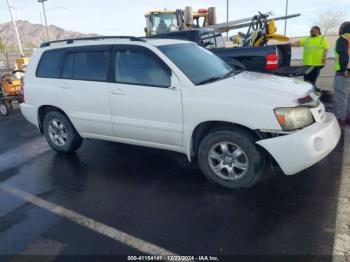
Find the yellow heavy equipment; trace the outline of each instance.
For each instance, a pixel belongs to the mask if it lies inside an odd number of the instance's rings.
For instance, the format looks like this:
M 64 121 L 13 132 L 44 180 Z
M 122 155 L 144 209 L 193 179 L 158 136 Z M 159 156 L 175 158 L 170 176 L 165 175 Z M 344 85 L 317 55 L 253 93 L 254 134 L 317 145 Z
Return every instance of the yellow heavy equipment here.
M 20 103 L 23 99 L 23 79 L 26 67 L 30 59 L 26 57 L 22 57 L 17 59 L 16 58 L 15 70 L 3 74 L 0 79 L 0 114 L 4 116 L 8 115 L 9 111 L 12 107 L 12 102 L 16 101 Z
M 245 28 L 249 28 L 246 34 L 240 33 L 236 36 L 232 37 L 231 40 L 235 46 L 239 46 L 256 47 L 266 45 L 268 41 L 273 40 L 281 42 L 288 42 L 289 38 L 283 35 L 277 34 L 277 28 L 275 22 L 276 21 L 294 18 L 300 16 L 300 14 L 295 14 L 286 16 L 271 18 L 272 13 L 260 13 L 252 17 L 221 23 L 217 23 L 216 8 L 211 6 L 207 9 L 200 9 L 195 12 L 192 11 L 192 7 L 185 7 L 185 9 L 151 11 L 145 14 L 146 20 L 146 25 L 145 30 L 146 36 L 151 36 L 173 32 L 186 30 L 190 30 L 196 28 L 209 28 L 217 31 L 224 32 L 237 29 Z
M 169 32 L 185 30 L 202 27 L 208 27 L 211 25 L 216 24 L 216 12 L 215 7 L 211 7 L 207 9 L 200 9 L 197 11 L 193 12 L 191 7 L 187 7 L 183 10 L 179 9 L 173 10 L 154 10 L 149 12 L 145 14 L 146 21 L 146 25 L 145 30 L 146 36 L 150 36 Z

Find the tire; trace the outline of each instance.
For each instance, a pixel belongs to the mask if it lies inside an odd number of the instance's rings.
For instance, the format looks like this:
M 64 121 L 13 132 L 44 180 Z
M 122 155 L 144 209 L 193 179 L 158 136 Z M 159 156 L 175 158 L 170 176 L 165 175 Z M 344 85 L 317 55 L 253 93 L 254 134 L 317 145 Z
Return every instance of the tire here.
M 0 103 L 0 114 L 3 116 L 8 116 L 9 114 L 9 110 L 8 106 L 4 103 Z
M 81 146 L 83 141 L 82 139 L 73 126 L 68 118 L 63 114 L 56 111 L 52 111 L 45 114 L 43 124 L 43 129 L 45 137 L 48 143 L 52 149 L 59 153 L 67 154 L 75 152 Z
M 230 189 L 249 188 L 256 184 L 262 176 L 264 169 L 264 157 L 255 146 L 253 137 L 249 133 L 239 129 L 235 130 L 230 130 L 216 130 L 206 136 L 202 141 L 199 147 L 198 160 L 201 170 L 208 179 L 210 181 L 223 187 Z M 226 144 L 226 146 L 221 145 Z

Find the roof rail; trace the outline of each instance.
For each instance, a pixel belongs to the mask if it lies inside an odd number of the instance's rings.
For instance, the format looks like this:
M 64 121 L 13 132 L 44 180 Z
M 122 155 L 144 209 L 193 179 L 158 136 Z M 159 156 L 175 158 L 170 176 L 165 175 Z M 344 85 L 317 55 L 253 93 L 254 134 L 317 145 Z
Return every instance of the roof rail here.
M 42 43 L 40 46 L 40 48 L 47 47 L 55 43 L 66 42 L 66 44 L 71 44 L 75 42 L 76 41 L 92 41 L 96 40 L 115 39 L 128 39 L 131 41 L 147 42 L 143 39 L 143 38 L 131 36 L 98 36 L 94 37 L 89 37 L 81 38 L 67 39 L 51 41 Z

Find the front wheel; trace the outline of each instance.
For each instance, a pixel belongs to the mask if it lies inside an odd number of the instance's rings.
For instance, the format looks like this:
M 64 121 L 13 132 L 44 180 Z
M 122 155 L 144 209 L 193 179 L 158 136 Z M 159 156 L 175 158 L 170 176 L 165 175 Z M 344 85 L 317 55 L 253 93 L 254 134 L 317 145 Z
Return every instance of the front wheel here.
M 53 149 L 59 153 L 71 153 L 75 151 L 80 147 L 82 143 L 82 139 L 73 126 L 67 117 L 63 114 L 59 112 L 55 111 L 51 111 L 46 114 L 44 118 L 43 126 L 44 134 L 48 143 L 51 147 Z
M 200 144 L 198 156 L 199 164 L 203 172 L 209 180 L 229 189 L 242 188 L 249 188 L 256 184 L 263 172 L 264 164 L 263 158 L 254 143 L 254 141 L 250 134 L 242 130 L 218 130 L 207 135 Z
M 9 113 L 9 109 L 5 103 L 1 103 L 0 101 L 0 114 L 3 116 L 7 116 Z

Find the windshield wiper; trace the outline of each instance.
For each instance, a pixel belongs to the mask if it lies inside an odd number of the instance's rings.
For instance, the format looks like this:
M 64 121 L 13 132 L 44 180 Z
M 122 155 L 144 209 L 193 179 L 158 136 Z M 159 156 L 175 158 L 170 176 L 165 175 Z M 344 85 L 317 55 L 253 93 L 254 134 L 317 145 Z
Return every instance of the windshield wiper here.
M 226 74 L 223 78 L 227 78 L 233 76 L 234 76 L 242 72 L 244 70 L 232 70 Z
M 218 77 L 212 77 L 198 83 L 197 84 L 197 85 L 201 85 L 213 82 L 220 80 L 222 80 L 238 74 L 239 73 L 243 71 L 241 70 L 232 70 L 230 71 L 226 74 L 224 76 Z
M 197 85 L 201 85 L 217 81 L 218 80 L 224 79 L 221 77 L 212 77 L 210 78 L 209 78 L 205 80 L 198 83 L 197 84 Z
M 227 78 L 234 75 L 235 74 L 235 70 L 232 70 L 230 71 L 226 74 L 224 75 L 223 79 L 226 78 Z

